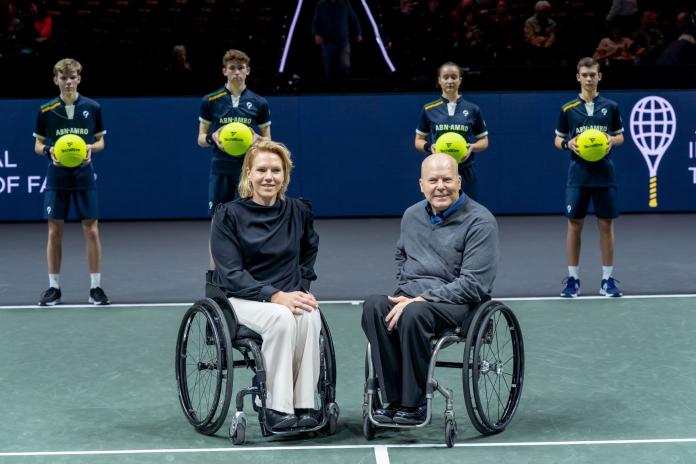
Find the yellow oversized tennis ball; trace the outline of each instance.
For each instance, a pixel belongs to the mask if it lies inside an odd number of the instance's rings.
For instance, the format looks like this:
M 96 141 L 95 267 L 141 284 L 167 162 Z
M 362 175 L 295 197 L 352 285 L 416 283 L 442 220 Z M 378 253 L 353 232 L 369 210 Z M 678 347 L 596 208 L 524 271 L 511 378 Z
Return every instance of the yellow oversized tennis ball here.
M 454 132 L 447 132 L 438 137 L 435 144 L 436 152 L 448 154 L 455 158 L 458 164 L 468 156 L 468 146 L 466 141 L 462 135 Z
M 576 140 L 578 147 L 579 156 L 589 162 L 595 162 L 600 160 L 607 154 L 608 140 L 607 136 L 601 131 L 594 129 L 588 129 L 577 136 Z
M 87 155 L 87 146 L 84 140 L 80 136 L 73 134 L 67 134 L 60 137 L 56 142 L 54 146 L 54 155 L 61 165 L 68 167 L 75 167 L 80 165 L 85 159 Z
M 223 126 L 219 134 L 220 141 L 224 151 L 231 156 L 242 156 L 247 152 L 253 141 L 253 131 L 247 126 L 238 122 L 233 122 Z

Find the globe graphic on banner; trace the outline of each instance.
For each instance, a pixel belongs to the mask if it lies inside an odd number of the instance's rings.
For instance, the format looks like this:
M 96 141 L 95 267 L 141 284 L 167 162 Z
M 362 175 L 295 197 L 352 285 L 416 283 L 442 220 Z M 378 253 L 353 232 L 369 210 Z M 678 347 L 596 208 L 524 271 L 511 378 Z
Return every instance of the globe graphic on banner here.
M 630 129 L 633 141 L 640 151 L 648 166 L 650 179 L 649 184 L 649 206 L 653 208 L 657 207 L 657 171 L 661 160 L 669 146 L 672 142 L 676 133 L 676 117 L 673 107 L 666 99 L 656 96 L 648 96 L 638 101 L 633 107 L 630 118 Z

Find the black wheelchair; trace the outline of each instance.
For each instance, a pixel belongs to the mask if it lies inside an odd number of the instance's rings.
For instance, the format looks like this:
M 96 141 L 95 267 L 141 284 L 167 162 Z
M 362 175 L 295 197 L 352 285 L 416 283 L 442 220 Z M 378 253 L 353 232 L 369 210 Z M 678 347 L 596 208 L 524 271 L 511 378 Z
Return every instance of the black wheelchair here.
M 194 303 L 185 314 L 178 333 L 175 366 L 179 400 L 186 418 L 198 432 L 208 435 L 214 435 L 225 422 L 233 393 L 233 368 L 250 368 L 254 374 L 251 386 L 238 391 L 236 395 L 236 411 L 229 428 L 229 437 L 235 445 L 244 444 L 246 435 L 247 417 L 244 411 L 244 397 L 251 394 L 253 409 L 257 413 L 263 437 L 309 432 L 335 433 L 340 410 L 335 401 L 336 379 L 335 352 L 329 328 L 322 313 L 322 326 L 320 336 L 320 378 L 317 385 L 318 423 L 315 427 L 296 427 L 276 432 L 266 426 L 266 368 L 261 352 L 262 340 L 259 334 L 238 323 L 233 307 L 221 289 L 211 284 L 206 284 L 206 298 Z M 241 354 L 241 359 L 232 359 L 235 350 Z
M 432 354 L 427 375 L 426 398 L 427 410 L 424 422 L 416 425 L 376 422 L 372 412 L 382 407 L 379 383 L 371 357 L 371 348 L 368 342 L 366 357 L 366 377 L 363 407 L 363 434 L 368 441 L 374 439 L 377 428 L 421 428 L 431 423 L 433 410 L 433 394 L 436 390 L 445 397 L 444 423 L 445 427 L 445 442 L 448 448 L 454 446 L 457 433 L 452 390 L 442 386 L 435 377 L 435 367 L 462 369 L 464 397 L 469 418 L 476 429 L 485 436 L 502 432 L 511 421 L 518 407 L 522 391 L 524 372 L 524 351 L 522 335 L 518 321 L 513 312 L 503 303 L 490 299 L 473 310 L 462 326 L 446 331 L 432 339 Z M 464 342 L 463 362 L 438 361 L 439 352 L 448 346 Z

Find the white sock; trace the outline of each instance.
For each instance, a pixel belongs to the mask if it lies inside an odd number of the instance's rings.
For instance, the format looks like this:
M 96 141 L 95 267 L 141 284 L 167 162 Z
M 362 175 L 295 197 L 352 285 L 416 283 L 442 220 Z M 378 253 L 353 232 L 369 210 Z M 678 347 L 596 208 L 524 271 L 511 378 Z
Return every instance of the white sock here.
M 101 286 L 100 282 L 101 274 L 99 273 L 90 273 L 91 287 L 89 288 L 93 289 Z
M 49 281 L 49 287 L 52 287 L 57 289 L 61 288 L 59 283 L 60 279 L 60 274 L 52 274 L 48 273 Z
M 611 277 L 612 277 L 613 270 L 613 266 L 602 266 L 602 279 L 605 280 Z
M 568 266 L 568 273 L 569 277 L 572 277 L 576 279 L 579 279 L 579 266 Z

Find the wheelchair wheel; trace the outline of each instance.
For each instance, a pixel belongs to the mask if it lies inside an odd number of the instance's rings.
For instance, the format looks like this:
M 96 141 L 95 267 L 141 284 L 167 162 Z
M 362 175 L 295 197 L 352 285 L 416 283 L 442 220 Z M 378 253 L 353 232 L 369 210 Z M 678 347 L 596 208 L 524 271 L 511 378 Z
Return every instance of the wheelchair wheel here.
M 363 424 L 362 431 L 363 429 L 363 434 L 366 440 L 370 441 L 374 439 L 376 430 L 376 426 L 372 423 L 366 413 L 363 413 Z
M 519 403 L 523 384 L 524 358 L 523 340 L 519 324 L 513 312 L 505 305 L 496 301 L 490 301 L 482 306 L 474 317 L 468 331 L 464 358 L 465 368 L 463 374 L 464 394 L 467 411 L 474 427 L 483 434 L 488 435 L 500 432 L 509 424 L 515 413 Z
M 322 313 L 320 311 L 322 326 L 320 336 L 320 369 L 321 375 L 318 387 L 318 391 L 324 398 L 327 406 L 335 402 L 337 378 L 336 367 L 336 360 L 335 351 L 329 327 Z
M 457 434 L 457 426 L 455 420 L 452 418 L 446 418 L 445 423 L 445 441 L 447 448 L 451 448 L 454 446 Z
M 179 398 L 184 414 L 196 430 L 203 434 L 212 435 L 222 426 L 227 414 L 232 395 L 233 363 L 229 328 L 223 313 L 219 306 L 211 299 L 206 298 L 195 303 L 185 313 L 178 334 L 175 367 Z

